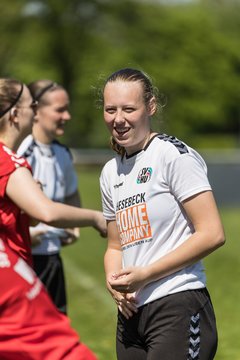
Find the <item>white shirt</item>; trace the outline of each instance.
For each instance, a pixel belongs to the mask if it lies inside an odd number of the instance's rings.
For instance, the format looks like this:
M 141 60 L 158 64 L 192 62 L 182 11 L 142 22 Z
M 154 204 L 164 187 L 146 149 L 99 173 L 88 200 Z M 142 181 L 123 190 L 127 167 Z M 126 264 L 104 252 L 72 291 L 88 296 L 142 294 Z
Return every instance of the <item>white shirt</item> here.
M 24 139 L 18 150 L 18 154 L 25 157 L 28 161 L 32 168 L 34 178 L 41 182 L 45 195 L 52 200 L 63 203 L 66 197 L 70 196 L 77 191 L 78 185 L 76 173 L 73 164 L 71 156 L 67 148 L 56 141 L 52 142 L 50 145 L 41 143 L 33 139 L 32 135 L 30 135 Z M 34 228 L 37 229 L 47 231 L 47 233 L 41 236 L 42 243 L 32 249 L 32 254 L 44 255 L 58 253 L 61 246 L 61 239 L 59 238 L 66 236 L 65 230 L 53 227 L 40 223 Z
M 151 139 L 145 149 L 130 157 L 121 159 L 118 155 L 104 166 L 100 179 L 102 198 L 103 212 L 106 220 L 116 220 L 121 244 L 123 268 L 130 266 L 145 266 L 156 261 L 177 247 L 189 238 L 194 231 L 193 227 L 180 203 L 193 195 L 212 189 L 208 181 L 206 164 L 200 155 L 194 150 L 176 138 L 166 135 L 158 135 Z M 193 265 L 164 278 L 149 284 L 138 291 L 137 296 L 139 306 L 172 293 L 190 289 L 203 288 L 206 281 L 203 267 L 200 261 Z

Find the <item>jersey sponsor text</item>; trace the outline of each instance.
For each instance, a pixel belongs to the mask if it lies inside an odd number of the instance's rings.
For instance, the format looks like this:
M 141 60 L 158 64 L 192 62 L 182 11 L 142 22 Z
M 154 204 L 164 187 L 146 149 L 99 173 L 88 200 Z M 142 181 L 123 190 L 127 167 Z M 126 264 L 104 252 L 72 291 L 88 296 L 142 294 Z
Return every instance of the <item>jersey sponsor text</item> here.
M 148 216 L 147 211 L 145 200 L 145 193 L 142 193 L 118 202 L 118 209 L 123 207 L 123 211 L 118 211 L 116 215 L 116 220 L 119 232 L 121 245 L 122 246 L 136 241 L 148 239 L 152 237 L 152 234 Z
M 119 201 L 118 202 L 116 207 L 116 211 L 122 210 L 128 207 L 141 203 L 145 203 L 145 193 L 140 193 Z

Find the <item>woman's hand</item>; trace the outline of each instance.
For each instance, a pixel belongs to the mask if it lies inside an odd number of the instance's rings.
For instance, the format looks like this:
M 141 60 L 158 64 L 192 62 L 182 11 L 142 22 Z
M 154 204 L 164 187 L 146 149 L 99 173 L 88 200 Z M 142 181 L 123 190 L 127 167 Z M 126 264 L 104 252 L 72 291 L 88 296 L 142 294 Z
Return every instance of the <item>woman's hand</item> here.
M 34 247 L 40 244 L 41 244 L 41 236 L 46 233 L 46 230 L 37 228 L 38 227 L 30 227 L 29 230 L 31 238 L 31 246 Z
M 65 229 L 65 236 L 61 237 L 61 242 L 62 246 L 64 246 L 72 244 L 79 238 L 80 234 L 80 229 L 78 228 L 69 228 Z
M 135 292 L 147 284 L 146 268 L 142 267 L 128 267 L 128 268 L 120 270 L 118 273 L 114 273 L 109 280 L 109 284 L 113 289 L 122 293 L 131 293 Z
M 135 296 L 135 294 L 131 294 L 121 293 L 113 289 L 109 283 L 108 281 L 107 283 L 107 288 L 116 304 L 120 312 L 128 319 L 133 316 L 134 313 L 137 313 L 138 309 L 136 305 L 137 303 Z

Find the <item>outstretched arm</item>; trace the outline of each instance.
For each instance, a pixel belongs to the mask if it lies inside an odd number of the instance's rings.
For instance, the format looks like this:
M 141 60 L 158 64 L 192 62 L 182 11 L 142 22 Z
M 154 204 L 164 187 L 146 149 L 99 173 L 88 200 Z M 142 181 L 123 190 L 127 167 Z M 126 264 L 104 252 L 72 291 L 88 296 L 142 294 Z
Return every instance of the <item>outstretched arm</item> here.
M 8 197 L 20 208 L 31 217 L 52 226 L 68 228 L 66 227 L 82 227 L 91 226 L 98 230 L 102 236 L 106 236 L 106 223 L 101 212 L 93 210 L 79 208 L 51 201 L 51 200 L 46 197 L 34 180 L 29 170 L 21 167 L 17 169 L 10 175 L 6 190 Z

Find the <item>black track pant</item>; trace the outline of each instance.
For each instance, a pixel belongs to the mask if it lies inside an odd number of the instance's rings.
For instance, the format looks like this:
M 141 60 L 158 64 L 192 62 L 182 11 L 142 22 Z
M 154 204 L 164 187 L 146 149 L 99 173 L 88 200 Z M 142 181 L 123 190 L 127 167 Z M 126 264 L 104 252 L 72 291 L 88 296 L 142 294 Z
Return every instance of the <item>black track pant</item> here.
M 128 320 L 119 312 L 118 316 L 117 335 L 117 360 L 212 360 L 215 355 L 217 347 L 217 333 L 215 317 L 210 297 L 206 289 L 200 289 L 181 292 L 167 296 L 140 307 L 138 313 Z
M 45 286 L 50 296 L 57 307 L 61 312 L 66 314 L 67 311 L 66 298 L 65 282 L 62 261 L 58 253 L 53 255 L 33 255 L 33 260 L 34 270 Z

